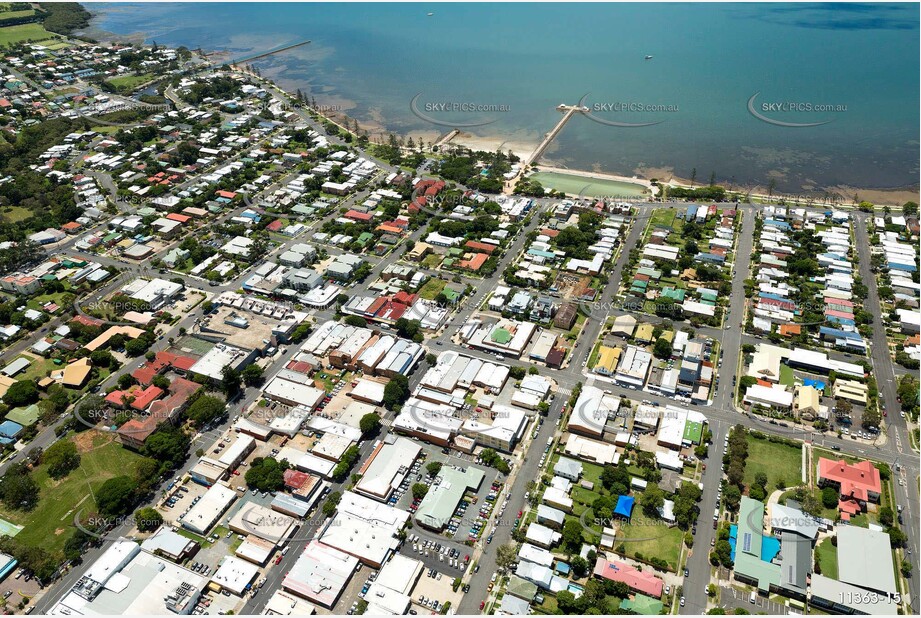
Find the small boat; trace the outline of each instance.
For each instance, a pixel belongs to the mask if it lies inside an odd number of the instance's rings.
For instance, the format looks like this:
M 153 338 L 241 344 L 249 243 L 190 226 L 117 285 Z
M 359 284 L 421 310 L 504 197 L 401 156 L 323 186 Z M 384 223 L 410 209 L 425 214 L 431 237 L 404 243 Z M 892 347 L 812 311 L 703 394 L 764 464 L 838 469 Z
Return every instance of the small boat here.
M 646 55 L 644 59 L 646 60 L 650 60 L 654 57 L 651 55 Z
M 433 12 L 429 12 L 428 14 L 427 12 L 427 16 L 431 17 L 432 16 L 435 14 Z

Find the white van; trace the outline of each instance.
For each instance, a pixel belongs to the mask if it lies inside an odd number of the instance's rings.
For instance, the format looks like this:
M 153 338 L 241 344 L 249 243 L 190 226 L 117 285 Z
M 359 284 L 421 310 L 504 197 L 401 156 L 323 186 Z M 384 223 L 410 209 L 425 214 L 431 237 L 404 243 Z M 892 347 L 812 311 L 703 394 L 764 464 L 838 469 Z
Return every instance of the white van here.
M 756 598 L 756 592 L 752 591 L 750 594 L 749 602 L 752 604 L 755 604 Z

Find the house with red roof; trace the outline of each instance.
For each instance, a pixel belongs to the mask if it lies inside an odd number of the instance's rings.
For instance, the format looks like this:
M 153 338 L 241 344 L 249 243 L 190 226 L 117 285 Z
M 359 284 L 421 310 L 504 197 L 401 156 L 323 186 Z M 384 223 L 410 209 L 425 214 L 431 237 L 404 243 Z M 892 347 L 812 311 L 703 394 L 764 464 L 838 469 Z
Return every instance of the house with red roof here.
M 268 224 L 265 229 L 271 232 L 279 232 L 282 228 L 283 224 L 281 220 L 277 219 L 276 220 Z
M 191 396 L 201 388 L 200 384 L 181 377 L 178 377 L 172 380 L 168 389 L 169 396 L 165 398 L 153 402 L 150 406 L 149 412 L 151 417 L 156 418 L 158 422 L 167 421 L 175 423 L 181 413 L 185 408 Z
M 465 254 L 464 258 L 457 263 L 459 267 L 476 273 L 486 262 L 488 259 L 488 255 L 481 253 L 475 253 L 473 254 Z
M 154 376 L 161 374 L 170 368 L 184 373 L 190 369 L 196 362 L 196 358 L 171 353 L 166 351 L 161 351 L 156 353 L 155 359 L 147 362 L 131 374 L 139 383 L 145 386 L 150 384 Z
M 496 247 L 497 246 L 477 241 L 470 240 L 465 243 L 464 247 L 471 250 L 482 253 L 491 254 L 495 251 Z
M 598 556 L 593 572 L 593 576 L 606 580 L 625 583 L 630 589 L 654 598 L 661 598 L 664 585 L 662 580 L 650 572 L 642 571 L 627 563 L 618 561 L 611 561 Z
M 856 513 L 864 511 L 868 502 L 878 503 L 881 495 L 881 476 L 879 471 L 870 461 L 861 461 L 855 464 L 849 464 L 844 460 L 833 460 L 820 457 L 817 469 L 818 486 L 823 487 L 832 487 L 838 490 L 840 495 L 839 508 L 845 512 Z
M 132 408 L 139 411 L 144 411 L 157 399 L 164 394 L 164 390 L 156 386 L 150 385 L 141 391 L 136 393 L 134 400 L 131 404 Z
M 223 190 L 216 191 L 216 196 L 231 200 L 236 198 L 237 194 L 234 192 Z
M 184 215 L 177 213 L 170 213 L 165 216 L 166 219 L 176 221 L 180 223 L 184 224 L 191 220 L 191 216 Z
M 81 314 L 74 317 L 70 322 L 76 322 L 89 327 L 100 327 L 105 323 L 101 320 L 87 316 Z
M 350 209 L 344 216 L 345 218 L 350 219 L 355 221 L 366 222 L 370 221 L 374 216 L 370 213 L 366 213 Z

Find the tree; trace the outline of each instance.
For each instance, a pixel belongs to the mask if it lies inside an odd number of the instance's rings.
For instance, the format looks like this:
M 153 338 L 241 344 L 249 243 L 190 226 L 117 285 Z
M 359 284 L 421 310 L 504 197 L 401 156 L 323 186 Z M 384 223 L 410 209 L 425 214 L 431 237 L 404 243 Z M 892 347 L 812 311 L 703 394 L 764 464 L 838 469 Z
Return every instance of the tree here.
M 824 507 L 828 509 L 834 508 L 838 505 L 839 499 L 839 495 L 838 491 L 831 487 L 825 487 L 821 493 L 821 500 Z
M 280 490 L 284 485 L 284 471 L 289 468 L 288 462 L 284 460 L 280 462 L 272 458 L 260 458 L 256 457 L 252 462 L 246 472 L 244 478 L 248 487 L 264 492 L 270 492 Z
M 101 514 L 113 517 L 127 514 L 135 498 L 136 485 L 131 477 L 122 475 L 108 479 L 96 493 L 96 501 Z
M 185 416 L 197 426 L 195 427 L 201 427 L 210 423 L 224 414 L 226 410 L 226 403 L 220 398 L 209 395 L 202 395 L 195 400 L 189 407 L 186 412 Z
M 337 491 L 330 493 L 322 509 L 323 512 L 327 517 L 332 515 L 335 511 L 339 502 L 341 499 L 341 492 Z
M 733 563 L 731 558 L 732 550 L 730 543 L 726 540 L 720 539 L 722 540 L 717 541 L 714 547 L 714 553 L 717 557 L 720 564 L 725 567 L 731 567 Z
M 235 395 L 239 390 L 241 383 L 241 373 L 230 365 L 226 365 L 222 370 L 222 377 L 221 384 L 224 391 L 229 397 Z
M 124 346 L 126 354 L 132 357 L 138 357 L 145 353 L 152 343 L 148 337 L 141 336 L 137 338 L 127 341 Z
M 34 381 L 30 380 L 19 380 L 11 385 L 3 397 L 3 401 L 12 408 L 26 406 L 33 404 L 38 400 L 39 394 L 38 389 Z
M 420 500 L 426 496 L 428 490 L 428 486 L 422 483 L 416 483 L 412 485 L 411 490 L 414 499 Z
M 247 386 L 255 386 L 261 383 L 263 376 L 263 368 L 259 365 L 252 363 L 244 368 L 242 372 L 242 377 L 243 383 Z
M 73 441 L 62 439 L 49 446 L 42 454 L 40 461 L 48 466 L 48 472 L 51 477 L 55 479 L 60 479 L 66 476 L 71 471 L 79 467 L 80 463 L 80 456 Z
M 570 564 L 573 574 L 576 579 L 580 579 L 588 573 L 589 565 L 585 559 L 578 555 L 576 555 L 570 560 Z
M 359 316 L 355 315 L 347 315 L 343 321 L 346 325 L 357 327 L 367 327 L 368 323 L 365 319 Z
M 428 353 L 425 357 L 425 362 L 430 365 L 434 365 L 437 364 L 437 357 L 436 355 L 432 353 Z
M 655 484 L 649 484 L 640 497 L 640 503 L 646 515 L 654 518 L 659 516 L 659 510 L 664 504 L 664 491 Z
M 556 595 L 557 606 L 562 614 L 569 615 L 579 614 L 583 613 L 583 606 L 579 599 L 577 599 L 573 593 L 568 590 L 560 590 Z
M 170 380 L 166 376 L 162 375 L 157 375 L 152 378 L 151 383 L 155 386 L 164 390 L 168 390 L 171 384 Z
M 889 527 L 893 525 L 894 521 L 894 514 L 890 506 L 881 506 L 879 512 L 879 523 L 885 527 Z
M 186 458 L 190 443 L 188 436 L 179 429 L 168 425 L 162 424 L 157 430 L 148 437 L 141 449 L 142 454 L 159 462 L 162 471 L 171 470 L 179 466 Z
M 385 387 L 384 393 L 383 404 L 387 410 L 393 410 L 395 406 L 400 405 L 409 396 L 409 386 L 408 379 L 403 374 L 397 374 L 389 381 Z
M 567 518 L 563 525 L 562 534 L 562 540 L 567 549 L 572 551 L 576 551 L 580 548 L 583 541 L 582 532 L 582 526 L 578 519 L 574 518 Z
M 667 339 L 661 337 L 654 343 L 653 353 L 656 358 L 663 359 L 671 358 L 672 346 Z
M 137 529 L 142 532 L 149 532 L 157 529 L 163 522 L 163 517 L 156 509 L 149 507 L 144 507 L 137 510 L 134 515 Z
M 723 491 L 723 499 L 727 508 L 732 511 L 736 511 L 739 506 L 741 498 L 741 492 L 736 485 L 730 485 Z
M 436 461 L 432 461 L 426 465 L 426 469 L 428 474 L 434 477 L 438 475 L 441 470 L 443 465 L 442 462 Z
M 377 431 L 381 425 L 381 419 L 379 415 L 373 412 L 371 412 L 361 417 L 359 423 L 359 427 L 363 435 L 367 436 Z
M 30 511 L 38 504 L 40 487 L 32 477 L 26 463 L 21 462 L 12 464 L 0 479 L 0 499 L 7 507 L 17 510 Z
M 497 548 L 496 559 L 496 565 L 501 569 L 507 569 L 518 560 L 518 550 L 516 544 L 512 543 L 508 543 L 500 546 Z

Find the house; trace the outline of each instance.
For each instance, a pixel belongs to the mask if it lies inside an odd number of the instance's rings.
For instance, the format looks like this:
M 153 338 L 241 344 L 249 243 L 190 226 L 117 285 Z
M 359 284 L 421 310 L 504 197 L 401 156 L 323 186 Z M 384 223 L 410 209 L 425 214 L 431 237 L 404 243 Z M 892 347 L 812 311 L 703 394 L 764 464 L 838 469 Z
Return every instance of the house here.
M 859 507 L 858 512 L 864 511 L 868 502 L 879 503 L 882 489 L 880 471 L 870 462 L 865 460 L 854 464 L 849 464 L 844 460 L 833 460 L 825 458 L 820 458 L 817 468 L 817 476 L 819 487 L 832 487 L 838 490 L 840 494 L 839 507 L 843 507 L 848 511 L 847 502 Z

